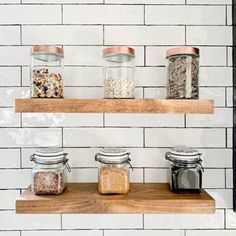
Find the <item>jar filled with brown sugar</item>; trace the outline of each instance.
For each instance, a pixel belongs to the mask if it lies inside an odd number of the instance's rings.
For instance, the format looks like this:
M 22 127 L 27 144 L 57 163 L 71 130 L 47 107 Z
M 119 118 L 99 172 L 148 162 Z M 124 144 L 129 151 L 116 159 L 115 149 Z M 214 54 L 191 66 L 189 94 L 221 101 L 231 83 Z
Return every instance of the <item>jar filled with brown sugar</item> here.
M 192 47 L 180 47 L 168 49 L 166 54 L 167 64 L 167 87 L 166 85 L 167 93 L 167 99 L 199 99 L 199 49 Z
M 105 148 L 95 155 L 95 160 L 99 162 L 98 171 L 98 190 L 100 194 L 127 194 L 129 191 L 129 177 L 130 157 L 129 159 L 130 154 L 126 150 L 117 148 Z

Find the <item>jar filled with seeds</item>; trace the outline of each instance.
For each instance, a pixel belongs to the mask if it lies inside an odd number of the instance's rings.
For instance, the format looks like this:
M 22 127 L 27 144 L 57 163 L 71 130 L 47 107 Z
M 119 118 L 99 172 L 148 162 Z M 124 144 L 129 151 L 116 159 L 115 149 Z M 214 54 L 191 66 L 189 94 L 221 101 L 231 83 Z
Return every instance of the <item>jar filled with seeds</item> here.
M 102 150 L 101 151 L 101 152 L 96 154 L 95 156 L 95 160 L 99 162 L 98 173 L 98 190 L 100 194 L 127 194 L 129 191 L 129 167 L 131 166 L 129 157 L 130 153 L 126 152 L 126 150 L 117 148 L 106 148 Z
M 113 99 L 111 98 L 123 99 L 134 98 L 135 82 L 134 73 L 135 75 L 135 66 L 134 62 L 135 56 L 135 50 L 132 48 L 122 46 L 124 47 L 116 47 L 106 48 L 103 50 L 104 66 L 104 98 L 108 98 Z
M 166 59 L 167 57 L 167 98 L 172 99 L 199 99 L 199 49 L 191 47 L 180 47 L 178 48 L 172 48 L 167 50 Z
M 70 173 L 70 167 L 68 164 L 67 153 L 64 152 L 63 149 L 57 148 L 43 148 L 36 151 L 31 157 L 31 161 L 36 162 L 32 170 L 32 177 L 31 186 L 32 192 L 37 195 L 42 194 L 61 194 L 66 187 L 67 175 L 66 168 Z
M 33 46 L 31 50 L 31 98 L 63 98 L 63 78 L 62 78 L 64 54 L 63 48 L 58 47 L 54 46 Z

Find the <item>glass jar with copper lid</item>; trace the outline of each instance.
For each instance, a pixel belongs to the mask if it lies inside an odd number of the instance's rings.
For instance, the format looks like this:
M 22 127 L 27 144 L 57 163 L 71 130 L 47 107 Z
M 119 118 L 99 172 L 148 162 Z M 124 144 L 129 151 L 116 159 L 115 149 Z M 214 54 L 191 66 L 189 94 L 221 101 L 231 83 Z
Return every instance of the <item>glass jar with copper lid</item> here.
M 63 76 L 62 78 L 64 63 L 64 53 L 63 48 L 54 46 L 48 46 L 33 46 L 31 50 L 31 97 L 36 98 L 63 98 Z
M 168 49 L 166 54 L 167 62 L 167 98 L 172 99 L 199 99 L 199 49 L 192 47 L 179 47 L 175 48 Z
M 135 87 L 135 77 L 134 79 L 135 71 L 135 66 L 134 62 L 135 56 L 135 50 L 132 48 L 122 46 L 124 47 L 112 47 L 103 49 L 104 69 L 104 98 L 115 98 L 119 99 L 133 98 L 135 97 L 134 93 Z

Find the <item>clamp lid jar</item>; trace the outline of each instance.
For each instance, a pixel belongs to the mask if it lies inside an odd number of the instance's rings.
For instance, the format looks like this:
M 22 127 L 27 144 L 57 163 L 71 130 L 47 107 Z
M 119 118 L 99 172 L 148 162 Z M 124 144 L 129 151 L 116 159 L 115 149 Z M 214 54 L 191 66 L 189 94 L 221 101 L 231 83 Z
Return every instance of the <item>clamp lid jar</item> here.
M 167 98 L 172 99 L 198 99 L 199 97 L 199 49 L 192 47 L 179 47 L 177 48 L 172 48 L 168 49 L 166 53 L 167 65 Z
M 67 153 L 65 153 L 63 149 L 57 148 L 42 148 L 35 151 L 31 157 L 31 161 L 36 162 L 32 170 L 32 180 L 31 187 L 32 191 L 36 194 L 58 194 L 62 193 L 66 186 L 67 176 L 66 167 L 69 172 L 71 171 L 69 164 L 68 165 Z
M 134 73 L 135 75 L 135 66 L 134 62 L 135 56 L 135 50 L 132 48 L 123 46 L 121 47 L 113 47 L 103 49 L 104 68 L 103 66 L 104 78 L 104 98 L 134 98 L 135 82 Z
M 166 153 L 165 156 L 166 160 L 168 160 L 170 164 L 169 169 L 169 177 L 170 189 L 174 192 L 193 192 L 201 190 L 202 186 L 202 174 L 203 168 L 201 164 L 202 160 L 200 158 L 202 154 L 196 150 L 183 146 L 178 146 L 180 147 L 175 147 L 171 149 L 171 151 Z
M 64 53 L 63 48 L 54 46 L 42 45 L 37 46 L 33 46 L 31 49 L 31 97 L 36 98 L 63 98 L 63 81 Z
M 130 161 L 131 161 L 129 157 L 130 153 L 123 149 L 115 148 L 106 148 L 102 150 L 101 151 L 101 152 L 96 154 L 95 156 L 95 160 L 99 162 L 98 173 L 98 189 L 99 193 L 104 194 L 127 194 L 129 191 L 129 167 L 131 166 Z

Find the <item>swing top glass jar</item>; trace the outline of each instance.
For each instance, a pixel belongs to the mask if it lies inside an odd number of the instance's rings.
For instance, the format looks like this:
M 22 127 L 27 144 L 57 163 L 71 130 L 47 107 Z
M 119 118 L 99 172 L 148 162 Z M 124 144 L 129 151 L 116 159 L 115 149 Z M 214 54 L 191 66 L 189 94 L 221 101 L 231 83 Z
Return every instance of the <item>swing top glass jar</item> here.
M 63 64 L 64 58 L 64 53 L 63 48 L 58 47 L 54 46 L 40 46 L 33 46 L 31 49 L 31 98 L 63 98 L 63 78 L 62 78 L 64 63 Z
M 166 54 L 167 62 L 167 98 L 172 99 L 198 99 L 199 97 L 199 49 L 192 47 L 180 47 L 168 49 Z
M 103 51 L 104 66 L 103 70 L 104 74 L 104 98 L 115 98 L 119 99 L 126 98 L 135 98 L 134 92 L 135 88 L 135 77 L 134 79 L 135 71 L 135 50 L 132 48 L 123 46 L 121 47 L 115 47 L 105 48 Z
M 98 190 L 100 194 L 127 194 L 129 191 L 129 177 L 130 157 L 129 159 L 130 154 L 126 150 L 117 148 L 106 148 L 102 150 L 101 151 L 101 152 L 96 154 L 95 156 L 95 160 L 99 162 L 98 173 Z
M 201 190 L 202 186 L 202 174 L 203 168 L 201 164 L 202 161 L 200 157 L 203 155 L 196 150 L 183 146 L 178 146 L 180 147 L 175 147 L 171 149 L 171 151 L 166 153 L 165 158 L 169 161 L 170 165 L 169 170 L 169 179 L 170 187 L 171 191 L 176 192 L 197 192 Z
M 65 153 L 63 149 L 57 148 L 41 148 L 34 153 L 31 157 L 31 161 L 36 162 L 32 170 L 32 175 L 31 188 L 33 193 L 38 194 L 58 194 L 62 193 L 66 186 L 67 176 L 66 167 L 70 173 L 70 167 L 68 164 L 67 153 Z

